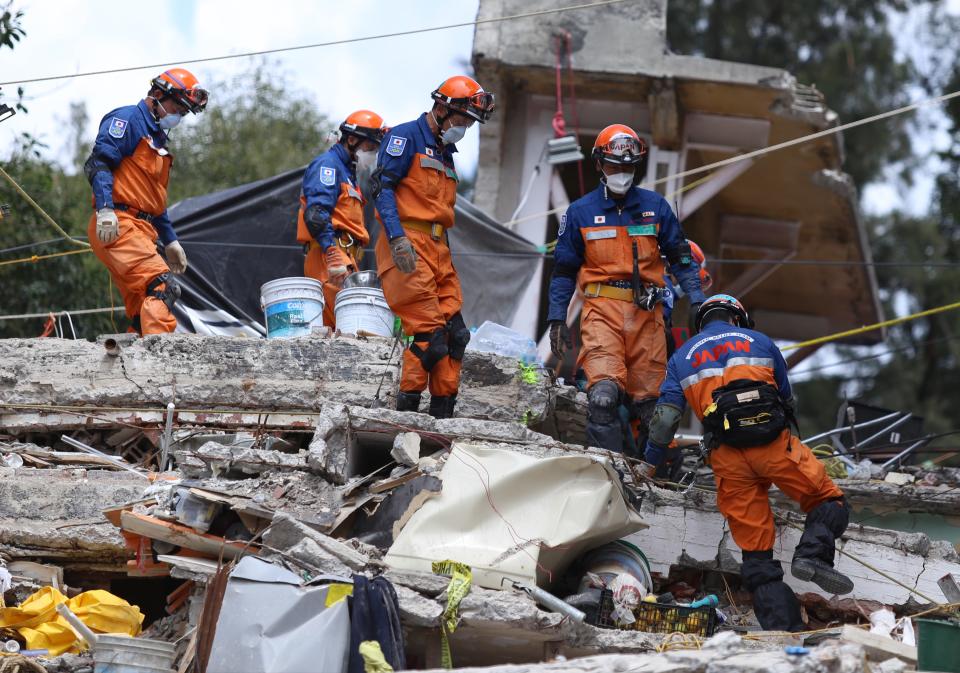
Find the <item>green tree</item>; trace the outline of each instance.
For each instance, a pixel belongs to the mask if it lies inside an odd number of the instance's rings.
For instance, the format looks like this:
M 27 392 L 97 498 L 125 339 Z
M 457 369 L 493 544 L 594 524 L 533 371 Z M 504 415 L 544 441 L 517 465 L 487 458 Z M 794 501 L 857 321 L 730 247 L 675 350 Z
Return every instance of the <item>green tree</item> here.
M 910 89 L 919 79 L 911 61 L 899 57 L 891 24 L 909 8 L 920 4 L 897 0 L 806 0 L 802 2 L 771 2 L 767 0 L 670 0 L 668 4 L 668 41 L 673 52 L 781 68 L 795 75 L 801 83 L 813 84 L 825 95 L 828 105 L 838 113 L 841 122 L 852 121 L 900 106 L 908 102 Z M 860 187 L 880 177 L 883 170 L 893 162 L 906 162 L 911 155 L 908 117 L 900 116 L 887 121 L 857 128 L 843 134 L 846 156 L 844 167 Z
M 275 175 L 286 170 L 305 165 L 331 144 L 328 138 L 333 126 L 311 98 L 291 90 L 287 81 L 275 75 L 276 67 L 262 61 L 229 80 L 209 83 L 210 101 L 206 111 L 199 115 L 194 123 L 186 123 L 171 134 L 171 150 L 175 157 L 170 186 L 170 202 L 231 187 Z

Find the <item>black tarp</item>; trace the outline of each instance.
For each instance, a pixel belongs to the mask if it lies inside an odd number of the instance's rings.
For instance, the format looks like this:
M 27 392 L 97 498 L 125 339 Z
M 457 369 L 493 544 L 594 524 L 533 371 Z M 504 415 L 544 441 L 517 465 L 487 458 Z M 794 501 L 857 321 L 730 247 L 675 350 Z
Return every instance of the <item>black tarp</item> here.
M 294 238 L 303 167 L 238 187 L 184 200 L 168 210 L 190 263 L 186 274 L 180 278 L 184 296 L 175 310 L 181 330 L 207 334 L 264 334 L 259 292 L 263 283 L 277 278 L 303 275 L 303 251 Z M 456 204 L 456 223 L 449 233 L 450 244 L 463 289 L 464 301 L 463 314 L 468 327 L 488 320 L 509 326 L 520 298 L 539 261 L 535 245 L 498 224 L 461 197 Z M 379 228 L 368 206 L 367 223 L 374 237 Z M 375 260 L 371 249 L 362 261 L 365 268 L 374 268 Z

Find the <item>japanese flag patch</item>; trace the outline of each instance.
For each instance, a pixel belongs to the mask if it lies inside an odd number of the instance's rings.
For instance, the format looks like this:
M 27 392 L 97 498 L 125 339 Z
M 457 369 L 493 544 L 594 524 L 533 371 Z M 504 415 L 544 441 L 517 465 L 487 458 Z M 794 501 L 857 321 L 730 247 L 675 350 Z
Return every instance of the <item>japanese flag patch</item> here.
M 432 157 L 434 156 L 434 152 L 433 148 L 425 147 L 425 152 L 427 156 Z
M 605 216 L 599 215 L 598 215 L 594 217 L 594 224 L 604 224 L 605 222 Z
M 114 116 L 111 120 L 108 130 L 108 134 L 112 137 L 119 139 L 124 136 L 128 126 L 128 121 Z
M 387 154 L 394 156 L 401 156 L 404 150 L 407 140 L 405 137 L 391 135 L 389 139 L 385 150 Z
M 336 181 L 336 169 L 329 167 L 321 167 L 320 172 L 320 183 L 327 186 L 333 186 Z

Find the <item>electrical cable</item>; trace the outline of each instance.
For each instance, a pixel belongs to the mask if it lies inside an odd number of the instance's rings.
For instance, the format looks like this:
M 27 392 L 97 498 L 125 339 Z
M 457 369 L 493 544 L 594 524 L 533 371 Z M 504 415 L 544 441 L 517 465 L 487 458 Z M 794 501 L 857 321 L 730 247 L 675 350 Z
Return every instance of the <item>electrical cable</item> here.
M 511 15 L 482 19 L 445 25 L 322 42 L 209 57 L 205 57 L 167 62 L 101 70 L 0 82 L 0 86 L 16 85 L 136 71 L 150 69 L 161 69 L 174 66 L 219 61 L 318 48 L 440 31 L 464 27 L 476 26 L 578 10 L 620 4 L 632 0 L 601 0 L 596 2 L 547 9 Z
M 791 372 L 791 381 L 794 376 L 798 376 L 834 367 L 852 364 L 881 357 L 885 355 L 912 349 L 925 345 L 958 339 L 960 335 L 953 335 L 922 341 L 916 344 L 912 344 L 888 349 L 878 353 L 808 368 L 801 371 L 797 371 Z

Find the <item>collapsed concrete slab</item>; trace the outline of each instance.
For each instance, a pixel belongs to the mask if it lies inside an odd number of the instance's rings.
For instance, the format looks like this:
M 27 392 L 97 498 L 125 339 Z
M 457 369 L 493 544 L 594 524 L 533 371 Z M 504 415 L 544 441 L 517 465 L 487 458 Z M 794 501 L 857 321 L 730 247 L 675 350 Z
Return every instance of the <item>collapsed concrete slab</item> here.
M 936 581 L 945 574 L 960 571 L 960 555 L 945 541 L 932 541 L 924 533 L 906 533 L 851 524 L 838 544 L 839 549 L 865 561 L 888 576 L 884 576 L 847 556 L 838 552 L 836 568 L 854 579 L 855 587 L 850 597 L 895 606 L 943 601 Z M 728 525 L 717 509 L 714 494 L 700 490 L 682 493 L 654 487 L 644 499 L 641 509 L 643 520 L 649 527 L 626 538 L 640 547 L 649 559 L 652 571 L 665 576 L 674 565 L 739 573 L 740 551 L 732 539 Z M 799 512 L 774 509 L 778 522 L 774 555 L 788 567 L 801 533 L 804 517 Z M 798 594 L 811 593 L 829 597 L 816 585 L 793 578 L 788 571 L 784 579 Z M 931 599 L 927 600 L 909 590 L 917 591 Z
M 393 406 L 401 349 L 387 338 L 310 337 L 268 340 L 171 334 L 146 336 L 126 344 L 115 358 L 100 345 L 82 340 L 42 339 L 0 339 L 0 359 L 6 364 L 0 375 L 0 406 L 12 411 L 36 412 L 35 406 L 76 407 L 145 408 L 162 412 L 170 400 L 183 410 L 316 410 L 323 401 L 336 401 L 362 406 Z M 499 420 L 536 420 L 545 416 L 548 405 L 547 383 L 523 383 L 517 359 L 469 351 L 464 358 L 457 410 L 458 415 Z
M 148 482 L 130 473 L 95 470 L 45 470 L 0 468 L 0 550 L 14 559 L 20 558 L 44 562 L 53 562 L 61 566 L 122 566 L 128 557 L 122 536 L 102 515 L 103 508 L 139 499 Z

